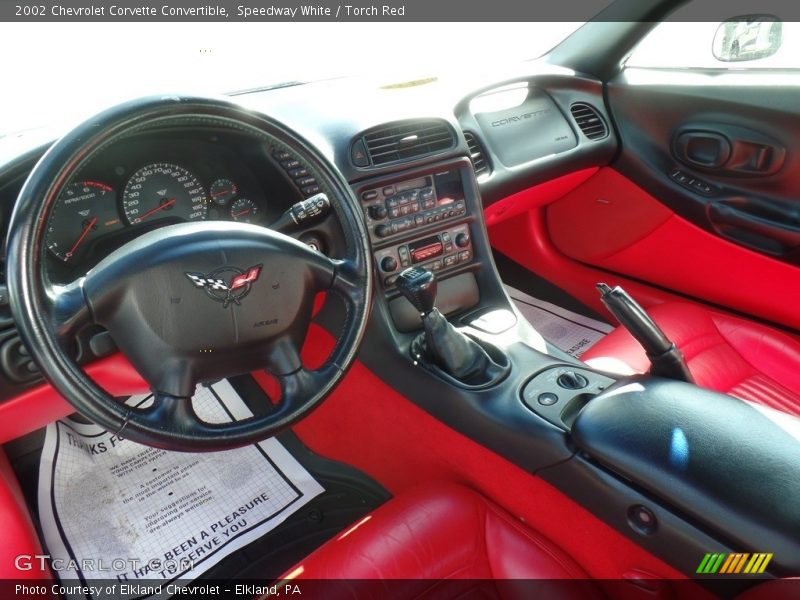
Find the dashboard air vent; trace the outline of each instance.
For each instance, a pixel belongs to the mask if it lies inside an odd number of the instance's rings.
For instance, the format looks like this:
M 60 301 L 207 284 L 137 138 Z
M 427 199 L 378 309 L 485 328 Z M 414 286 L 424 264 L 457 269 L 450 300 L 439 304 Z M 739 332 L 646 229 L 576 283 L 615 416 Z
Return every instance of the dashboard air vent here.
M 479 177 L 487 175 L 491 172 L 490 166 L 486 158 L 485 153 L 481 145 L 478 141 L 475 135 L 470 132 L 464 132 L 465 137 L 470 151 L 470 156 L 476 176 Z
M 363 138 L 371 164 L 377 166 L 389 163 L 405 161 L 443 151 L 453 147 L 455 143 L 455 136 L 449 124 L 445 121 L 437 119 L 428 119 L 402 122 L 382 126 L 365 133 Z
M 570 106 L 570 111 L 577 125 L 588 139 L 593 140 L 598 140 L 604 138 L 608 135 L 608 130 L 605 122 L 594 107 L 584 103 L 575 103 Z

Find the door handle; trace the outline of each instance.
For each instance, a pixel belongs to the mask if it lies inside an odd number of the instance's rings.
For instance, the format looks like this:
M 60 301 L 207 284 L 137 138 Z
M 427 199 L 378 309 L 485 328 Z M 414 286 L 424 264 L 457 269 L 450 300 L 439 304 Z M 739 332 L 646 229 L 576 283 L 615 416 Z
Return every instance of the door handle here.
M 673 150 L 676 156 L 686 164 L 705 169 L 715 169 L 723 166 L 731 156 L 731 143 L 724 135 L 707 131 L 689 131 L 681 134 L 677 137 Z
M 672 153 L 679 160 L 685 164 L 697 169 L 721 175 L 744 176 L 762 176 L 774 174 L 782 167 L 786 156 L 786 149 L 764 134 L 737 126 L 718 124 L 704 126 L 701 122 L 697 125 L 690 125 L 676 132 L 672 144 Z

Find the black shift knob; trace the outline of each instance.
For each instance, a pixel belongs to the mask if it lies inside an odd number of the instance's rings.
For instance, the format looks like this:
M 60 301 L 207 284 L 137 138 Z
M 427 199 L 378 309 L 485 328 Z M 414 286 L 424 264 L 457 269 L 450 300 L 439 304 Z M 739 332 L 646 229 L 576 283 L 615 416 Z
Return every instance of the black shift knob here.
M 424 268 L 418 267 L 411 267 L 401 272 L 396 281 L 396 285 L 399 290 L 422 315 L 426 315 L 433 310 L 437 292 L 437 285 L 434 273 Z

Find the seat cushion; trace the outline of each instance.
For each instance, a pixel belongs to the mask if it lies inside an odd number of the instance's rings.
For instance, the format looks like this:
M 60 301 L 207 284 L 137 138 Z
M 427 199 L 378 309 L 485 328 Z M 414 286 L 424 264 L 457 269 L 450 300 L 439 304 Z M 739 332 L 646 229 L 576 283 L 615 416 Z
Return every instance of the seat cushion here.
M 414 598 L 429 595 L 433 586 L 439 587 L 436 597 L 458 597 L 491 580 L 549 579 L 543 585 L 561 586 L 556 597 L 566 598 L 591 597 L 597 590 L 585 571 L 557 546 L 482 496 L 460 485 L 438 483 L 406 492 L 391 500 L 313 553 L 283 577 L 289 579 L 320 580 L 348 580 L 347 595 L 351 592 L 355 581 L 360 581 L 358 597 L 383 597 L 373 582 L 372 593 L 364 593 L 363 586 L 370 587 L 369 580 L 405 580 L 401 589 L 393 589 L 392 597 Z M 497 582 L 492 582 L 490 597 L 497 595 Z M 568 583 L 563 580 L 578 578 L 586 581 Z M 512 597 L 516 594 L 499 593 L 504 597 Z M 484 597 L 486 590 L 481 590 L 479 596 Z
M 800 341 L 784 333 L 750 321 L 687 303 L 665 303 L 648 310 L 650 315 L 681 350 L 698 385 L 771 407 L 795 415 L 800 415 Z M 626 330 L 620 327 L 588 350 L 582 357 L 590 366 L 623 374 L 647 371 L 649 362 L 642 348 Z

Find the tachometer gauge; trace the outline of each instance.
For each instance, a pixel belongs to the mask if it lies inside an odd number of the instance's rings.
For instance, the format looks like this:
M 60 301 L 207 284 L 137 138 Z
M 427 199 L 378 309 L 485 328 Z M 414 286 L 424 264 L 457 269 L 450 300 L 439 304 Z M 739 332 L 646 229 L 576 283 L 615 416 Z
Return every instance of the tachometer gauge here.
M 79 181 L 68 185 L 57 198 L 49 218 L 45 241 L 48 248 L 55 256 L 65 262 L 77 262 L 90 246 L 93 240 L 107 233 L 123 227 L 116 205 L 116 192 L 109 186 L 101 182 L 93 181 Z
M 122 203 L 125 215 L 129 223 L 133 225 L 157 219 L 173 219 L 179 221 L 201 220 L 206 218 L 208 208 L 205 191 L 195 176 L 183 167 L 168 163 L 155 163 L 139 169 L 130 179 L 124 189 Z
M 235 183 L 229 179 L 221 178 L 213 182 L 210 188 L 210 197 L 212 201 L 221 206 L 225 205 L 237 195 L 238 189 Z
M 232 219 L 239 222 L 251 223 L 254 221 L 258 211 L 257 205 L 251 200 L 244 198 L 239 198 L 231 204 L 230 213 Z

